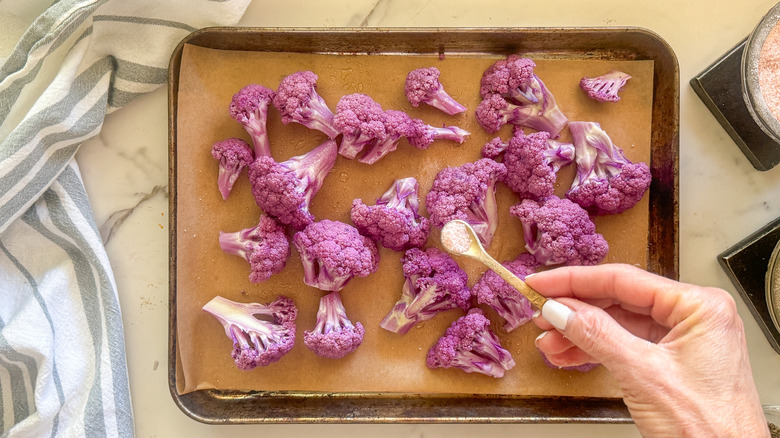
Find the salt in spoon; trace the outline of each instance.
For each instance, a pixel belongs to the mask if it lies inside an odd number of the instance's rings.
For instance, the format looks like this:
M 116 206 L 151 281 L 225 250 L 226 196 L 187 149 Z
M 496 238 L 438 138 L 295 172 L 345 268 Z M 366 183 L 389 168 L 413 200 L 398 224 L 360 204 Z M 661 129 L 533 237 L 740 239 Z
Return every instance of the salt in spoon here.
M 468 223 L 462 220 L 452 220 L 445 224 L 441 232 L 441 240 L 444 248 L 452 254 L 468 256 L 483 263 L 529 300 L 536 308 L 541 310 L 543 315 L 552 325 L 561 330 L 566 327 L 566 319 L 571 312 L 569 308 L 553 300 L 549 300 L 531 288 L 524 282 L 487 253 L 473 229 Z

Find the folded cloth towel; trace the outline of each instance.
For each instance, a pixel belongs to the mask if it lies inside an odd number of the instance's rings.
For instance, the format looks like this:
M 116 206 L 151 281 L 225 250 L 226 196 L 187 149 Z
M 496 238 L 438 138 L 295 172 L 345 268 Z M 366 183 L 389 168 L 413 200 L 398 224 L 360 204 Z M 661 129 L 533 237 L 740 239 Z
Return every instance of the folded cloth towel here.
M 0 437 L 90 436 L 99 437 L 129 437 L 134 435 L 121 314 L 116 285 L 74 157 L 81 143 L 99 133 L 106 114 L 165 83 L 169 58 L 174 46 L 190 32 L 205 26 L 236 24 L 250 0 L 61 0 L 57 1 L 3 0 L 0 4 L 0 25 L 11 31 L 22 29 L 13 49 L 0 55 Z M 10 26 L 11 16 L 27 22 L 22 26 Z

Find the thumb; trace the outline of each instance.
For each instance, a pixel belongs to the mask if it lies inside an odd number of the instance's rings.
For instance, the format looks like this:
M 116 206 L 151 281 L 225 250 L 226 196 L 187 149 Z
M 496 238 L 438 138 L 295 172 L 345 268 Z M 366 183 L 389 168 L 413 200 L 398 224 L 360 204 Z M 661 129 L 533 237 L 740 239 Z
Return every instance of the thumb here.
M 602 309 L 571 298 L 560 298 L 555 300 L 547 300 L 542 309 L 542 316 L 577 347 L 610 370 L 631 369 L 640 359 L 648 354 L 649 342 L 633 335 Z

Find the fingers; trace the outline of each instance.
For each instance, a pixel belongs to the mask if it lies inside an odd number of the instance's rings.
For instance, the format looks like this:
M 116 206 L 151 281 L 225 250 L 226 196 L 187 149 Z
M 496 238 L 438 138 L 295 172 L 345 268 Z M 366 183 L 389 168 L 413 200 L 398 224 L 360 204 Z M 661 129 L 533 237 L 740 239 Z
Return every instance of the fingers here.
M 648 350 L 653 344 L 637 337 L 626 329 L 605 310 L 571 298 L 561 298 L 547 302 L 545 307 L 551 302 L 567 307 L 570 311 L 563 327 L 543 313 L 544 323 L 540 318 L 536 318 L 538 325 L 548 331 L 554 325 L 561 333 L 550 332 L 537 341 L 540 350 L 549 354 L 548 359 L 558 366 L 576 365 L 587 362 L 599 362 L 611 369 L 633 368 L 633 364 L 641 362 L 643 356 L 652 353 Z M 625 311 L 613 310 L 622 318 L 628 320 L 627 315 L 620 314 Z M 649 333 L 655 337 L 658 333 Z M 630 326 L 634 322 L 627 322 Z
M 568 350 L 575 346 L 572 342 L 564 337 L 561 333 L 556 330 L 550 330 L 544 331 L 535 339 L 535 346 L 547 355 L 559 354 Z
M 670 329 L 658 323 L 649 316 L 636 313 L 635 311 L 618 306 L 609 306 L 603 310 L 614 319 L 621 326 L 633 335 L 656 344 L 669 334 Z
M 662 325 L 659 324 L 649 316 L 639 314 L 635 311 L 630 309 L 625 309 L 619 305 L 614 305 L 610 303 L 597 303 L 594 307 L 602 308 L 601 304 L 605 304 L 604 311 L 626 330 L 633 335 L 654 343 L 660 342 L 663 338 L 667 336 L 670 330 Z M 545 331 L 549 331 L 554 329 L 553 325 L 542 317 L 536 317 L 532 319 L 538 327 Z M 595 305 L 589 302 L 590 305 Z
M 547 297 L 572 297 L 591 302 L 619 302 L 625 308 L 652 316 L 654 320 L 668 328 L 672 327 L 689 316 L 698 306 L 697 295 L 698 288 L 662 277 L 629 265 L 615 264 L 606 264 L 594 266 L 585 266 L 563 267 L 539 272 L 525 278 L 528 285 Z
M 535 339 L 535 344 L 542 354 L 554 365 L 561 367 L 570 367 L 597 362 L 592 357 L 577 347 L 569 340 L 556 330 L 543 332 Z

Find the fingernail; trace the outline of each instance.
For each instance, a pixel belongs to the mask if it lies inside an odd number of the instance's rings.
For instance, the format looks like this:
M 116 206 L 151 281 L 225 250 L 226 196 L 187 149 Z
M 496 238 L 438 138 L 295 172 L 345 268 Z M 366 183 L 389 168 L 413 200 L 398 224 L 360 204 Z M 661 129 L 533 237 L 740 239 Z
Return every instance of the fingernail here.
M 572 310 L 566 306 L 554 300 L 547 300 L 543 306 L 542 311 L 542 316 L 557 329 L 563 331 L 566 327 L 568 319 L 572 312 Z
M 536 337 L 534 342 L 538 347 L 538 342 L 544 337 L 546 336 L 548 332 L 546 331 L 545 331 L 540 334 L 540 335 Z
M 533 314 L 532 317 L 534 319 L 538 318 L 541 314 L 542 313 L 541 309 L 536 309 Z

